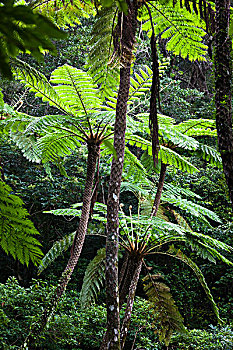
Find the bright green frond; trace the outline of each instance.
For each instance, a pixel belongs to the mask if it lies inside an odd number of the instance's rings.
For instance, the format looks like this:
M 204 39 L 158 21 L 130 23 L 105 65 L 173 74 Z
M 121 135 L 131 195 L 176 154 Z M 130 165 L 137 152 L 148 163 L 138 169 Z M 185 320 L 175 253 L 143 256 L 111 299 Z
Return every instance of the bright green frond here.
M 186 171 L 191 174 L 195 172 L 198 172 L 199 170 L 187 160 L 186 159 L 185 157 L 180 155 L 171 149 L 168 148 L 161 145 L 160 148 L 159 155 L 159 159 L 165 164 L 172 165 L 176 168 L 182 171 Z M 150 154 L 152 154 L 152 150 L 151 152 L 147 152 Z
M 38 267 L 38 274 L 42 273 L 43 271 L 61 255 L 72 245 L 74 239 L 75 233 L 75 232 L 72 233 L 67 235 L 60 240 L 55 242 L 52 247 L 46 254 L 41 261 L 39 266 Z
M 89 69 L 89 73 L 93 78 L 94 82 L 98 84 L 101 93 L 103 97 L 108 97 L 113 95 L 113 91 L 116 91 L 119 83 L 119 64 L 111 64 L 111 58 L 114 50 L 113 47 L 113 30 L 115 26 L 115 22 L 117 21 L 116 7 L 113 6 L 108 8 L 104 8 L 101 10 L 93 27 L 91 40 L 90 43 L 90 48 L 87 68 Z
M 43 254 L 39 246 L 41 245 L 37 239 L 33 236 L 40 234 L 35 228 L 32 222 L 27 218 L 28 214 L 27 210 L 23 208 L 23 202 L 19 197 L 12 194 L 12 189 L 0 179 L 0 223 L 1 221 L 0 230 L 0 245 L 7 254 L 11 254 L 14 258 L 19 260 L 23 264 L 28 265 L 31 260 L 36 266 L 41 259 Z
M 178 3 L 174 6 L 156 4 L 158 5 L 154 6 L 152 2 L 150 7 L 152 14 L 155 32 L 157 34 L 161 34 L 162 39 L 168 39 L 167 42 L 166 49 L 173 52 L 174 54 L 179 55 L 183 58 L 187 58 L 192 61 L 197 60 L 206 60 L 207 50 L 207 46 L 203 42 L 206 33 L 203 28 L 203 24 L 195 14 L 195 13 L 190 14 L 185 7 L 181 8 Z M 143 25 L 143 29 L 151 33 L 151 26 L 148 14 L 143 19 L 146 21 Z
M 188 136 L 196 137 L 201 136 L 213 136 L 213 137 L 217 136 L 216 125 L 215 120 L 207 119 L 190 119 L 185 121 L 184 121 L 174 126 L 174 128 L 178 130 L 180 132 Z
M 27 63 L 17 60 L 14 66 L 14 70 L 16 79 L 20 80 L 30 91 L 34 92 L 36 97 L 40 97 L 43 101 L 47 102 L 52 106 L 53 106 L 67 114 L 71 114 L 72 111 L 67 103 L 61 100 L 61 99 L 57 93 L 44 75 L 28 65 Z
M 103 287 L 105 279 L 105 274 L 106 254 L 106 250 L 107 249 L 103 248 L 98 250 L 96 257 L 90 262 L 86 269 L 82 287 L 80 294 L 80 298 L 81 308 L 83 309 L 90 306 L 95 300 L 98 294 Z
M 92 109 L 99 108 L 101 104 L 101 101 L 98 96 L 98 92 L 97 88 L 93 83 L 92 78 L 85 72 L 81 70 L 66 64 L 54 70 L 51 75 L 50 82 L 56 86 L 52 86 L 56 92 L 63 103 L 68 104 L 71 109 L 77 111 L 81 111 L 86 114 Z
M 64 131 L 53 133 L 46 135 L 38 140 L 37 147 L 40 153 L 41 153 L 42 161 L 45 163 L 51 161 L 55 161 L 61 157 L 63 157 L 72 154 L 72 153 L 75 149 L 81 145 L 79 136 L 75 133 L 63 130 Z

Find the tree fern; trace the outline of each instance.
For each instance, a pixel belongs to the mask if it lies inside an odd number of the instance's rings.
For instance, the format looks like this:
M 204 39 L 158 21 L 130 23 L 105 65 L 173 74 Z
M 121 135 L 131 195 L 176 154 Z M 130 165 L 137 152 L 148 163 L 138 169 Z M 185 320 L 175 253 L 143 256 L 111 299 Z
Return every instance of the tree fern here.
M 171 339 L 171 336 L 174 331 L 177 331 L 181 333 L 186 333 L 187 331 L 184 326 L 183 322 L 183 318 L 179 312 L 174 300 L 170 292 L 170 288 L 163 282 L 159 281 L 163 277 L 160 275 L 148 275 L 143 279 L 144 283 L 144 289 L 147 296 L 150 302 L 152 311 L 155 315 L 155 319 L 157 322 L 156 326 L 160 341 L 164 341 L 166 346 L 168 346 Z
M 12 189 L 0 179 L 0 223 L 1 221 L 0 230 L 0 245 L 7 254 L 11 254 L 14 258 L 19 260 L 23 264 L 28 265 L 31 260 L 36 266 L 41 259 L 43 254 L 39 246 L 41 245 L 37 239 L 33 236 L 40 234 L 35 228 L 32 222 L 27 218 L 28 214 L 27 210 L 23 208 L 23 201 L 17 196 L 12 194 Z
M 93 260 L 88 264 L 84 277 L 82 287 L 80 294 L 80 298 L 81 308 L 83 309 L 90 306 L 91 303 L 93 303 L 104 284 L 105 276 L 106 251 L 105 247 L 100 249 L 98 250 L 97 254 Z

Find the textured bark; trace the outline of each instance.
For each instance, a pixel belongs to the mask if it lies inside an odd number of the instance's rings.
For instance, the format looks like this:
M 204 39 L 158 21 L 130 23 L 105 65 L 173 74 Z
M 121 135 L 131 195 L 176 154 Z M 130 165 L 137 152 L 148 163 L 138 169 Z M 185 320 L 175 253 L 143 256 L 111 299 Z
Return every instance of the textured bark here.
M 166 172 L 167 165 L 161 162 L 161 167 L 159 181 L 156 194 L 155 197 L 152 210 L 152 215 L 155 216 L 157 215 L 158 209 L 160 204 L 162 192 L 164 184 Z
M 118 248 L 119 226 L 118 214 L 119 208 L 119 201 L 121 181 L 124 157 L 126 121 L 127 106 L 130 84 L 130 68 L 137 24 L 137 7 L 136 2 L 127 1 L 128 7 L 128 11 L 127 15 L 120 13 L 118 19 L 118 28 L 120 28 L 120 38 L 121 60 L 123 66 L 120 70 L 120 81 L 116 109 L 116 116 L 114 130 L 114 145 L 117 155 L 112 162 L 108 193 L 107 212 L 107 218 L 106 265 L 106 296 L 107 318 L 107 330 L 101 346 L 101 350 L 108 349 L 114 350 L 120 348 L 120 331 L 119 308 L 118 272 Z
M 132 253 L 129 253 L 127 264 L 121 284 L 119 284 L 119 289 L 120 293 L 119 298 L 119 305 L 120 311 L 126 298 L 129 293 L 131 282 L 132 281 L 137 267 L 138 259 L 132 251 Z M 121 271 L 120 276 L 122 272 L 123 271 Z
M 216 25 L 215 48 L 215 94 L 216 116 L 216 124 L 218 136 L 218 144 L 222 159 L 223 165 L 223 169 L 228 187 L 231 201 L 233 206 L 233 143 L 232 120 L 231 97 L 232 64 L 231 59 L 231 50 L 232 44 L 229 35 L 230 2 L 230 0 L 216 0 Z
M 81 216 L 72 247 L 70 257 L 66 267 L 61 278 L 59 282 L 54 296 L 48 308 L 44 312 L 37 326 L 33 328 L 27 340 L 27 344 L 32 344 L 45 327 L 49 319 L 55 310 L 58 302 L 65 290 L 81 253 L 84 242 L 88 224 L 91 203 L 92 195 L 92 191 L 96 167 L 97 161 L 99 157 L 100 150 L 100 146 L 93 142 L 89 141 L 88 146 L 87 172 L 84 192 L 83 197 L 83 203 Z
M 137 286 L 142 266 L 142 257 L 140 258 L 139 256 L 139 260 L 135 266 L 135 270 L 133 278 L 132 278 L 129 290 L 129 296 L 128 294 L 127 304 L 123 321 L 122 320 L 121 333 L 121 349 L 123 349 L 127 335 L 130 323 L 133 305 Z

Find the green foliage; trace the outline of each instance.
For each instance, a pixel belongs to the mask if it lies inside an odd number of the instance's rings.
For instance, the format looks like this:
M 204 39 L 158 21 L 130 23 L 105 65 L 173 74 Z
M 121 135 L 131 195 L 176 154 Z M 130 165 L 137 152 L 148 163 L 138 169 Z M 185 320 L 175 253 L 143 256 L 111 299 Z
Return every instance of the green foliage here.
M 151 307 L 156 316 L 154 321 L 157 321 L 159 329 L 158 331 L 159 339 L 160 341 L 164 341 L 166 346 L 168 346 L 170 342 L 173 331 L 177 331 L 180 333 L 185 333 L 187 332 L 183 324 L 183 319 L 178 310 L 174 300 L 171 295 L 169 287 L 163 282 L 158 280 L 161 279 L 161 275 L 152 275 L 147 276 L 143 279 L 144 283 L 144 289 L 149 300 L 151 304 Z
M 39 266 L 38 267 L 38 274 L 39 274 L 45 270 L 55 259 L 66 251 L 72 244 L 74 239 L 75 233 L 75 232 L 72 233 L 67 235 L 63 238 L 60 240 L 55 242 L 52 247 L 46 254 L 41 261 Z
M 58 308 L 50 322 L 49 326 L 41 337 L 36 345 L 36 349 L 57 350 L 64 350 L 72 348 L 86 350 L 92 349 L 95 350 L 99 349 L 105 331 L 106 313 L 106 309 L 101 306 L 94 305 L 82 310 L 80 308 L 78 294 L 74 289 L 64 295 L 62 301 L 58 304 Z M 1 297 L 0 312 L 0 319 L 5 322 L 0 322 L 0 342 L 4 349 L 19 349 L 29 330 L 31 324 L 36 322 L 43 309 L 50 299 L 54 291 L 54 287 L 40 280 L 33 280 L 29 288 L 22 287 L 15 278 L 9 278 L 5 284 L 0 284 L 0 293 Z M 130 332 L 127 347 L 130 349 L 137 333 L 135 346 L 147 350 L 151 350 L 156 340 L 151 323 L 154 317 L 149 307 L 149 303 L 141 298 L 136 298 L 131 324 Z
M 98 15 L 95 23 L 92 30 L 90 44 L 90 48 L 88 58 L 88 62 L 87 66 L 89 74 L 93 77 L 94 82 L 98 84 L 101 93 L 104 97 L 113 95 L 112 91 L 116 91 L 119 81 L 119 69 L 118 65 L 111 66 L 110 63 L 111 57 L 113 50 L 113 36 L 112 38 L 114 23 L 117 17 L 116 14 L 116 9 L 113 5 L 113 7 L 101 9 Z
M 103 248 L 99 250 L 98 250 L 97 254 L 94 259 L 90 262 L 86 270 L 80 295 L 80 298 L 81 308 L 84 309 L 90 306 L 96 298 L 97 295 L 103 287 L 104 282 L 105 278 L 105 272 L 106 254 L 106 250 L 107 249 Z
M 35 228 L 32 222 L 27 218 L 28 214 L 27 210 L 23 208 L 23 201 L 17 196 L 12 193 L 12 189 L 0 179 L 0 218 L 1 222 L 0 233 L 0 246 L 7 254 L 11 254 L 14 258 L 19 260 L 23 264 L 28 265 L 31 260 L 36 266 L 43 256 L 39 246 L 41 245 L 37 239 L 33 236 L 40 234 Z
M 185 7 L 181 8 L 179 1 L 175 5 L 171 1 L 170 4 L 163 5 L 158 3 L 156 6 L 152 4 L 150 8 L 152 15 L 154 26 L 155 34 L 161 34 L 161 38 L 167 39 L 166 49 L 173 52 L 174 54 L 179 55 L 183 58 L 187 58 L 192 61 L 197 60 L 206 60 L 205 56 L 207 55 L 207 47 L 203 42 L 204 36 L 207 34 L 203 28 L 203 24 L 195 14 L 194 12 L 190 13 Z M 150 36 L 152 31 L 149 16 L 148 14 L 144 14 L 142 18 L 145 22 L 143 25 L 143 29 L 147 31 L 149 30 Z
M 205 330 L 195 329 L 191 330 L 186 336 L 176 334 L 172 338 L 171 345 L 172 349 L 179 350 L 177 349 L 190 350 L 227 350 L 232 348 L 233 338 L 233 334 L 232 330 L 229 326 L 219 327 L 210 326 L 209 328 Z
M 40 14 L 33 13 L 32 9 L 28 6 L 15 4 L 16 1 L 8 0 L 6 1 L 1 1 L 0 6 L 0 15 L 1 19 L 0 30 L 0 71 L 5 77 L 12 78 L 12 74 L 10 64 L 10 58 L 15 57 L 21 52 L 30 52 L 31 55 L 38 59 L 42 59 L 44 50 L 48 50 L 52 53 L 56 53 L 55 47 L 50 38 L 64 38 L 66 34 L 61 31 L 45 17 Z
M 55 5 L 53 0 L 49 0 L 45 3 L 38 0 L 34 0 L 32 3 L 32 8 L 39 12 L 44 16 L 48 18 L 55 23 L 60 27 L 66 28 L 70 26 L 74 26 L 80 23 L 80 19 L 83 17 L 88 17 L 90 13 L 93 13 L 93 5 L 91 1 L 86 1 L 85 3 L 79 0 L 73 0 L 72 2 L 68 0 L 57 0 Z

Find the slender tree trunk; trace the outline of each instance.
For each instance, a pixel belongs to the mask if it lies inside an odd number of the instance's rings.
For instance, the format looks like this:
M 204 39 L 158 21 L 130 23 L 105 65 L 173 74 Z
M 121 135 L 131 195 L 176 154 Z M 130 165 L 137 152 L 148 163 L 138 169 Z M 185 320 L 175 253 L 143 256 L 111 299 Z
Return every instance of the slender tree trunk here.
M 120 311 L 121 309 L 123 304 L 129 292 L 131 284 L 132 279 L 133 279 L 138 262 L 138 258 L 132 253 L 129 253 L 128 257 L 127 266 L 120 287 L 119 305 Z
M 120 13 L 118 19 L 118 29 L 119 35 L 116 41 L 120 41 L 121 59 L 122 66 L 120 70 L 120 81 L 116 109 L 116 115 L 114 131 L 114 146 L 117 156 L 112 162 L 108 193 L 107 212 L 107 218 L 106 265 L 106 296 L 107 318 L 107 330 L 101 346 L 101 350 L 109 349 L 113 350 L 120 349 L 120 330 L 119 307 L 118 272 L 118 250 L 119 228 L 119 218 L 118 220 L 120 190 L 124 156 L 126 123 L 127 103 L 129 94 L 130 82 L 130 71 L 133 48 L 135 41 L 135 37 L 137 25 L 137 5 L 135 1 L 127 1 L 128 7 L 128 14 Z
M 223 169 L 228 187 L 231 201 L 233 206 L 233 142 L 232 119 L 231 97 L 232 89 L 231 83 L 232 79 L 232 62 L 231 53 L 232 41 L 229 35 L 230 5 L 230 0 L 215 0 L 216 8 L 216 25 L 215 48 L 215 94 L 216 116 L 216 124 L 218 136 L 218 142 L 223 164 Z
M 87 170 L 85 186 L 83 197 L 83 203 L 81 216 L 74 240 L 72 248 L 70 257 L 66 267 L 60 280 L 54 296 L 48 308 L 44 312 L 37 326 L 33 328 L 26 342 L 30 344 L 34 342 L 38 336 L 44 329 L 49 319 L 52 315 L 56 307 L 59 300 L 63 294 L 66 288 L 70 278 L 77 263 L 83 247 L 84 242 L 88 224 L 91 203 L 92 195 L 92 191 L 96 167 L 97 161 L 99 157 L 100 151 L 100 146 L 93 142 L 88 142 L 88 151 Z
M 156 194 L 155 197 L 152 210 L 152 215 L 155 216 L 157 215 L 158 209 L 160 204 L 162 192 L 164 184 L 165 178 L 166 173 L 167 165 L 161 162 L 161 167 L 159 181 Z
M 125 344 L 126 339 L 130 323 L 134 301 L 137 286 L 142 266 L 142 257 L 139 257 L 139 259 L 135 267 L 135 269 L 133 277 L 131 281 L 127 303 L 126 307 L 125 314 L 121 327 L 121 349 L 123 349 Z

